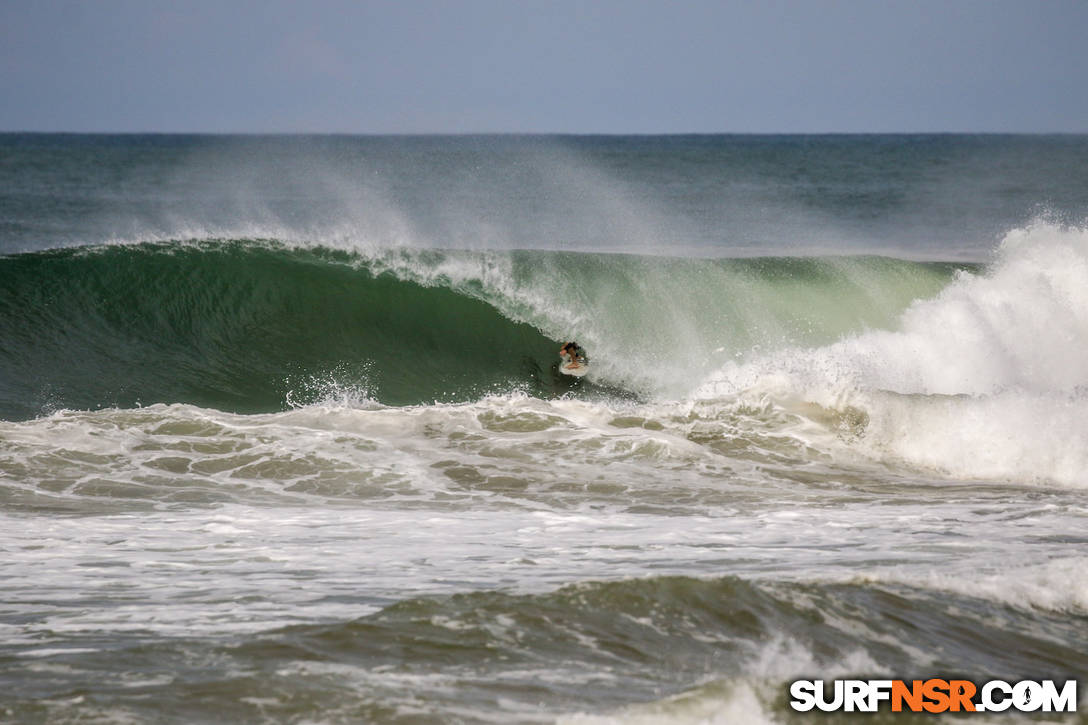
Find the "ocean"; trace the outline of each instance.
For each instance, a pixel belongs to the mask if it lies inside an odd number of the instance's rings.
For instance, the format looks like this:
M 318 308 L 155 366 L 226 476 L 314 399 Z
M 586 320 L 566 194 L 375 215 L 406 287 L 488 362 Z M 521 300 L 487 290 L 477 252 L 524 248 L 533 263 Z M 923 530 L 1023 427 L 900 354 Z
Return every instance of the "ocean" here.
M 784 136 L 237 136 L 0 134 L 0 721 L 22 723 L 558 723 L 563 725 L 933 722 L 934 714 L 796 712 L 789 703 L 794 680 L 921 679 L 1088 681 L 1088 137 L 960 135 Z M 1088 722 L 1081 712 L 941 716 L 942 721 Z M 590 373 L 582 379 L 559 374 L 559 345 L 571 339 L 588 350 Z

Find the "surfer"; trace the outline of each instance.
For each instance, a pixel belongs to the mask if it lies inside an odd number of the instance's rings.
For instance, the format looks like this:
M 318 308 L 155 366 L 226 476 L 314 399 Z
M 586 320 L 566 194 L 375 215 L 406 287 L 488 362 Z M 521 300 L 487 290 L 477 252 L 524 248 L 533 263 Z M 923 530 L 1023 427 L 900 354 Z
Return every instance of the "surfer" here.
M 584 349 L 579 346 L 576 342 L 571 341 L 564 344 L 560 350 L 560 356 L 564 362 L 563 367 L 569 370 L 575 370 L 584 366 L 587 362 Z

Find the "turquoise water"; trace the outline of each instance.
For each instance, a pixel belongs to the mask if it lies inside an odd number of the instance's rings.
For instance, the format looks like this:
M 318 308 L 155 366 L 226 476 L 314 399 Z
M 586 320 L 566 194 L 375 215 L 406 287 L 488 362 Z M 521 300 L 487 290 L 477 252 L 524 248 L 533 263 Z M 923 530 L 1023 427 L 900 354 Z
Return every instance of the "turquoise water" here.
M 0 135 L 0 718 L 18 722 L 777 723 L 815 720 L 787 708 L 791 680 L 841 677 L 1083 680 L 1086 672 L 1088 428 L 1088 138 L 1064 136 L 668 137 L 223 137 Z M 580 380 L 558 374 L 558 345 L 573 337 L 590 351 L 591 373 Z M 884 712 L 872 722 L 921 720 Z

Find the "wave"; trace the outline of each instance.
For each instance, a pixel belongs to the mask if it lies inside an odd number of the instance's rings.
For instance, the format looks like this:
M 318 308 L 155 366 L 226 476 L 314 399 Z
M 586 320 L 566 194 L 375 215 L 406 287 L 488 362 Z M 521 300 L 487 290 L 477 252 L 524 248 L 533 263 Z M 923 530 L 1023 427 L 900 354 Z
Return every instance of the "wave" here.
M 469 403 L 511 393 L 547 399 L 571 395 L 601 401 L 601 420 L 629 419 L 735 458 L 777 457 L 798 445 L 847 464 L 860 460 L 957 479 L 1084 487 L 1088 456 L 1082 444 L 1088 412 L 1088 231 L 1041 222 L 1009 234 L 987 267 L 863 257 L 708 259 L 533 251 L 478 252 L 397 248 L 345 251 L 260 240 L 198 240 L 70 249 L 0 257 L 0 417 L 25 420 L 58 409 L 126 408 L 176 402 L 225 412 L 272 413 L 314 403 L 345 403 L 354 407 Z M 573 337 L 590 351 L 593 372 L 579 382 L 556 372 L 558 342 Z M 736 411 L 764 411 L 754 423 Z M 643 406 L 625 413 L 618 399 Z
M 291 626 L 226 639 L 142 634 L 128 642 L 108 644 L 113 654 L 158 665 L 172 677 L 142 677 L 138 685 L 122 677 L 103 677 L 101 642 L 90 633 L 76 647 L 44 650 L 38 641 L 14 644 L 10 667 L 25 667 L 29 657 L 45 657 L 54 668 L 35 681 L 33 693 L 15 693 L 5 704 L 16 717 L 47 714 L 51 720 L 77 719 L 92 713 L 110 720 L 143 720 L 167 707 L 194 722 L 221 718 L 224 697 L 235 720 L 306 718 L 315 715 L 328 722 L 448 722 L 452 711 L 458 721 L 595 723 L 810 722 L 790 711 L 785 695 L 791 680 L 813 678 L 924 678 L 952 673 L 972 680 L 1065 679 L 1088 666 L 1088 659 L 1077 645 L 1084 619 L 1040 611 L 1026 624 L 1002 604 L 915 587 L 845 583 L 768 582 L 730 576 L 705 580 L 673 575 L 622 581 L 587 582 L 537 594 L 475 591 L 450 596 L 405 598 L 355 620 Z M 885 711 L 868 717 L 871 722 L 929 722 L 926 717 Z M 95 699 L 65 696 L 93 676 L 98 684 Z M 851 716 L 828 715 L 826 722 L 852 722 Z
M 368 253 L 290 246 L 271 240 L 197 240 L 117 245 L 27 253 L 0 258 L 0 417 L 24 418 L 61 408 L 130 407 L 155 403 L 188 403 L 235 412 L 269 412 L 338 395 L 393 405 L 476 400 L 486 394 L 516 390 L 544 397 L 589 390 L 617 396 L 682 394 L 690 382 L 726 360 L 791 343 L 829 342 L 852 330 L 888 324 L 915 298 L 935 293 L 958 267 L 871 257 L 704 260 L 557 252 L 464 252 L 388 249 Z M 590 382 L 578 385 L 555 373 L 557 341 L 574 338 L 589 348 L 595 362 Z

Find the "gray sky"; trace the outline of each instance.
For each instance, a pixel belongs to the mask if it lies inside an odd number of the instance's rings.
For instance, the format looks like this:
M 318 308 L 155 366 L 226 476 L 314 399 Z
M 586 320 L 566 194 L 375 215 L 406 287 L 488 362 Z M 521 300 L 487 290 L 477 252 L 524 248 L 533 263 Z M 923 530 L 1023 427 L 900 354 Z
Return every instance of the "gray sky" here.
M 445 132 L 559 132 L 590 133 L 947 131 L 1088 132 L 1088 0 L 864 0 L 640 1 L 402 0 L 398 1 L 266 0 L 0 0 L 0 130 L 411 133 Z

